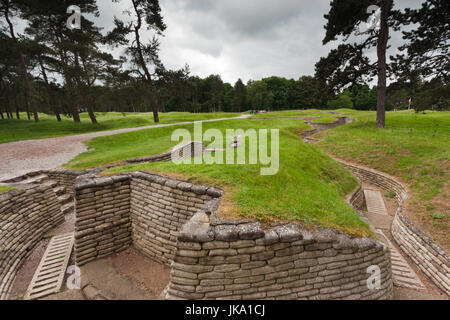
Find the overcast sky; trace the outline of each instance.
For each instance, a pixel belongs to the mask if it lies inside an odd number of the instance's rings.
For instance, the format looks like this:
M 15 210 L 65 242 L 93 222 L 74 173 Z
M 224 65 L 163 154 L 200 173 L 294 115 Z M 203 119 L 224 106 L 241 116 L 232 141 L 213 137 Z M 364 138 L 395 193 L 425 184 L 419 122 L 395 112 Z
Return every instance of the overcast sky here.
M 240 77 L 245 83 L 250 79 L 256 80 L 274 75 L 297 79 L 303 75 L 314 75 L 314 64 L 340 43 L 335 42 L 326 46 L 321 45 L 325 32 L 323 15 L 329 11 L 329 0 L 160 0 L 164 20 L 167 25 L 165 35 L 161 40 L 161 49 L 160 56 L 167 69 L 181 69 L 186 63 L 190 66 L 191 74 L 203 77 L 213 74 L 220 74 L 224 81 L 233 83 Z M 105 32 L 113 29 L 113 16 L 123 17 L 122 10 L 130 8 L 131 1 L 125 0 L 115 3 L 110 0 L 97 0 L 101 15 L 98 19 L 98 25 L 103 26 Z M 395 0 L 397 8 L 418 7 L 422 0 Z M 393 34 L 390 43 L 394 49 L 401 43 L 401 35 Z M 151 39 L 152 33 L 145 30 L 145 36 Z M 120 54 L 120 50 L 115 49 L 115 55 Z M 373 57 L 376 53 L 373 48 Z

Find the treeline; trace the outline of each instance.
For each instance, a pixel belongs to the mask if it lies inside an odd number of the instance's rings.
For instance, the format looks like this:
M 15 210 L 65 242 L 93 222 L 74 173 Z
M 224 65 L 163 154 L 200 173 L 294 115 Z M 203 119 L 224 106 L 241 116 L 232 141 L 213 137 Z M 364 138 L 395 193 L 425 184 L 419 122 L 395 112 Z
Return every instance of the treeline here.
M 179 70 L 167 70 L 159 57 L 159 40 L 165 29 L 158 0 L 121 0 L 129 5 L 129 20 L 125 22 L 115 17 L 113 30 L 105 32 L 88 17 L 99 16 L 96 0 L 74 0 L 69 3 L 81 8 L 80 28 L 68 22 L 67 3 L 63 1 L 45 0 L 0 0 L 0 118 L 19 117 L 24 110 L 30 119 L 39 120 L 39 112 L 54 114 L 59 122 L 62 114 L 72 117 L 75 122 L 80 122 L 79 112 L 87 112 L 92 122 L 96 124 L 95 112 L 153 112 L 155 122 L 159 121 L 158 112 L 180 111 L 199 112 L 239 112 L 251 109 L 280 110 L 316 108 L 320 109 L 351 108 L 362 110 L 377 110 L 380 117 L 380 127 L 384 127 L 384 110 L 407 109 L 411 98 L 414 110 L 432 109 L 440 110 L 449 108 L 450 103 L 448 43 L 450 35 L 449 21 L 450 9 L 448 0 L 426 0 L 420 10 L 406 10 L 402 13 L 392 9 L 393 0 L 382 0 L 383 10 L 389 14 L 384 18 L 391 28 L 400 29 L 403 25 L 420 24 L 416 30 L 403 32 L 406 43 L 401 49 L 406 53 L 391 58 L 392 62 L 387 66 L 384 58 L 386 48 L 381 48 L 384 54 L 373 64 L 363 54 L 363 49 L 376 47 L 381 34 L 372 29 L 367 32 L 367 40 L 360 45 L 347 43 L 339 46 L 317 62 L 314 76 L 302 76 L 296 80 L 274 76 L 255 81 L 225 83 L 218 74 L 203 78 L 192 75 L 188 65 Z M 359 24 L 367 18 L 366 9 L 370 1 L 361 1 L 356 8 L 351 0 L 332 0 L 327 18 L 325 43 L 336 40 L 338 36 L 357 32 Z M 115 58 L 104 48 L 120 47 L 123 56 Z M 24 34 L 18 34 L 15 29 L 19 18 L 27 24 Z M 398 80 L 388 86 L 385 85 L 386 76 L 393 76 Z M 378 72 L 378 86 L 367 86 Z M 143 33 L 154 35 L 150 40 L 143 40 Z
M 240 79 L 234 85 L 223 81 L 219 75 L 211 75 L 205 78 L 189 75 L 189 67 L 179 72 L 172 72 L 169 80 L 158 84 L 160 90 L 167 93 L 158 109 L 162 112 L 180 111 L 185 112 L 241 112 L 253 109 L 268 110 L 309 109 L 328 109 L 351 108 L 358 110 L 376 110 L 377 102 L 377 86 L 355 85 L 336 94 L 313 76 L 303 76 L 296 80 L 273 76 L 244 84 Z M 89 97 L 92 109 L 98 112 L 152 112 L 148 100 L 147 87 L 137 80 L 129 79 L 122 81 L 118 78 L 112 86 L 100 85 L 90 86 Z M 409 83 L 395 82 L 387 88 L 386 110 L 397 110 L 408 109 L 410 97 L 412 99 L 411 108 L 418 110 L 428 109 L 443 110 L 449 108 L 450 86 L 438 82 L 417 82 L 414 86 Z M 37 111 L 54 115 L 56 110 L 67 116 L 72 116 L 66 87 L 54 82 L 45 83 L 42 79 L 34 78 L 31 83 Z M 30 119 L 32 115 L 22 79 L 18 77 L 2 87 L 2 108 L 0 112 L 2 118 L 17 117 L 20 111 L 26 111 Z M 86 105 L 80 103 L 78 112 L 88 112 Z

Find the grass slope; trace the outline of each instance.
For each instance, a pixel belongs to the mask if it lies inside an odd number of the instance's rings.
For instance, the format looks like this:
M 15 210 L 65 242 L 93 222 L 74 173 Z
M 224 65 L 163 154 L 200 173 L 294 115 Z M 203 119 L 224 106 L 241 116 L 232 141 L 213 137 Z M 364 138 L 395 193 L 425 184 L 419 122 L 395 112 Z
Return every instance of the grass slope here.
M 280 128 L 280 164 L 278 174 L 271 176 L 260 176 L 261 164 L 235 164 L 231 165 L 205 164 L 200 165 L 190 164 L 177 165 L 171 162 L 130 165 L 109 170 L 108 173 L 113 173 L 143 170 L 157 171 L 163 173 L 175 174 L 186 179 L 201 181 L 214 185 L 219 185 L 227 191 L 227 197 L 224 201 L 227 205 L 226 212 L 269 222 L 280 219 L 301 221 L 306 227 L 319 226 L 333 227 L 356 235 L 371 235 L 369 227 L 344 200 L 345 196 L 357 187 L 357 180 L 345 169 L 317 148 L 307 145 L 298 137 L 298 133 L 308 128 L 301 120 L 288 119 L 272 120 L 236 120 L 203 124 L 203 130 L 214 128 L 224 133 L 226 129 L 246 129 Z M 172 147 L 177 142 L 170 142 L 170 135 L 175 128 L 171 127 L 133 132 L 114 136 L 115 138 L 101 137 L 92 140 L 88 145 L 97 149 L 82 155 L 67 165 L 77 168 L 126 159 L 133 156 L 158 153 Z M 193 125 L 181 126 L 192 131 Z M 248 154 L 249 150 L 248 141 L 245 145 Z M 220 151 L 217 156 L 225 156 Z
M 406 212 L 420 228 L 425 230 L 430 236 L 444 247 L 449 248 L 450 240 L 450 208 L 449 193 L 450 163 L 449 159 L 450 145 L 450 112 L 436 112 L 428 111 L 424 114 L 412 111 L 386 112 L 386 129 L 375 129 L 376 112 L 358 112 L 345 109 L 341 111 L 359 121 L 321 133 L 323 140 L 316 145 L 322 149 L 346 160 L 360 163 L 398 177 L 407 183 L 412 193 Z
M 40 114 L 40 122 L 36 123 L 32 120 L 27 120 L 25 112 L 20 114 L 20 119 L 6 119 L 0 120 L 0 143 L 23 140 L 45 138 L 77 134 L 100 131 L 146 126 L 155 124 L 152 113 L 126 113 L 111 112 L 107 113 L 95 113 L 99 123 L 95 125 L 90 122 L 89 116 L 85 113 L 80 114 L 81 122 L 75 124 L 71 118 L 62 116 L 62 122 L 57 122 L 55 117 L 45 114 Z M 172 112 L 168 113 L 160 113 L 160 124 L 200 120 L 235 117 L 241 115 L 237 113 L 206 113 L 196 114 L 184 112 Z

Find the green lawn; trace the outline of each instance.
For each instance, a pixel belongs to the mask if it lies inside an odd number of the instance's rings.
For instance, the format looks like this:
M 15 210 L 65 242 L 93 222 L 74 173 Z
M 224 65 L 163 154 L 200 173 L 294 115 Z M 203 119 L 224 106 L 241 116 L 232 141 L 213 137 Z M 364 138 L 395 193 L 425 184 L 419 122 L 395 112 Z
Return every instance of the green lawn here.
M 307 227 L 320 226 L 333 227 L 356 235 L 372 235 L 368 226 L 343 199 L 356 188 L 357 182 L 348 171 L 321 151 L 302 142 L 298 134 L 309 127 L 300 120 L 290 119 L 273 119 L 269 120 L 234 120 L 203 124 L 203 130 L 214 128 L 223 132 L 227 129 L 249 129 L 280 128 L 280 162 L 278 174 L 271 176 L 260 175 L 260 168 L 266 166 L 258 164 L 216 164 L 185 164 L 177 165 L 171 162 L 129 165 L 108 170 L 108 174 L 141 170 L 155 171 L 221 186 L 227 191 L 227 208 L 243 217 L 256 218 L 262 221 L 271 222 L 279 219 L 300 221 Z M 88 145 L 96 150 L 82 154 L 66 166 L 77 168 L 83 168 L 126 159 L 131 157 L 156 154 L 168 149 L 178 142 L 170 142 L 170 136 L 175 127 L 146 130 L 117 135 L 113 137 L 101 137 L 93 139 Z M 180 126 L 193 132 L 193 125 Z M 218 152 L 217 156 L 224 156 L 224 152 Z M 249 151 L 248 142 L 246 145 L 247 155 Z
M 449 197 L 450 163 L 449 159 L 450 145 L 450 112 L 435 112 L 429 111 L 417 114 L 412 111 L 386 112 L 386 129 L 375 129 L 376 112 L 359 112 L 348 110 L 338 110 L 358 120 L 357 122 L 319 133 L 323 140 L 316 145 L 323 150 L 343 159 L 363 164 L 398 177 L 410 186 L 412 201 L 407 210 L 412 216 L 413 220 L 417 224 L 444 247 L 448 247 L 450 238 L 449 228 L 450 222 L 450 201 Z
M 111 112 L 109 113 L 96 113 L 97 119 L 99 123 L 95 125 L 91 123 L 87 113 L 80 114 L 81 122 L 76 124 L 72 119 L 62 116 L 62 122 L 57 122 L 55 117 L 44 114 L 40 114 L 40 122 L 36 123 L 32 120 L 27 120 L 25 112 L 20 114 L 20 119 L 6 119 L 0 120 L 0 143 L 3 143 L 22 140 L 54 137 L 92 132 L 117 129 L 154 125 L 153 113 L 125 113 Z M 235 117 L 241 115 L 237 113 L 206 113 L 196 114 L 184 112 L 172 112 L 168 113 L 159 113 L 161 124 L 200 120 Z

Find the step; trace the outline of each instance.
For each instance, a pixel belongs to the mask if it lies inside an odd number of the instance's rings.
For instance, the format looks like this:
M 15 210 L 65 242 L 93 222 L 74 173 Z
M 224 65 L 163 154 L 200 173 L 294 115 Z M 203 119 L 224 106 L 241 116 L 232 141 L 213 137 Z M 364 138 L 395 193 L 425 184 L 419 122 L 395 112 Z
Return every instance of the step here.
M 391 225 L 394 218 L 388 215 L 368 212 L 365 214 L 368 219 L 372 225 L 376 228 L 386 230 L 390 230 Z
M 65 187 L 61 186 L 57 186 L 59 187 L 54 188 L 54 192 L 59 196 L 65 193 L 66 193 Z
M 64 194 L 58 197 L 58 201 L 59 201 L 61 205 L 63 205 L 73 201 L 73 199 L 71 195 L 66 193 L 67 194 Z
M 364 192 L 366 202 L 367 210 L 370 213 L 375 214 L 388 215 L 388 214 L 384 201 L 383 197 L 379 191 L 369 189 L 365 189 Z
M 37 176 L 27 180 L 25 181 L 29 181 L 35 183 L 43 183 L 51 179 L 46 175 L 40 175 L 38 176 Z
M 46 181 L 50 180 L 48 176 L 43 174 L 39 175 L 33 176 L 23 180 L 19 181 L 18 182 L 18 183 L 23 184 L 38 183 L 42 183 Z
M 47 180 L 49 181 L 46 181 L 43 183 L 44 185 L 49 186 L 53 188 L 57 187 L 57 185 L 58 185 L 56 181 L 52 180 Z
M 64 216 L 65 215 L 72 213 L 74 210 L 74 203 L 72 202 L 68 202 L 70 203 L 67 203 L 61 206 L 61 210 Z
M 398 250 L 389 239 L 385 235 L 385 238 L 390 248 L 391 254 L 391 264 L 392 276 L 394 285 L 402 287 L 410 288 L 418 290 L 424 290 L 426 289 L 421 280 L 403 257 Z
M 25 298 L 27 300 L 40 298 L 50 294 L 57 293 L 61 288 L 64 277 L 73 247 L 74 241 L 74 232 L 63 234 L 52 237 L 49 243 L 37 269 L 34 275 L 26 293 Z

